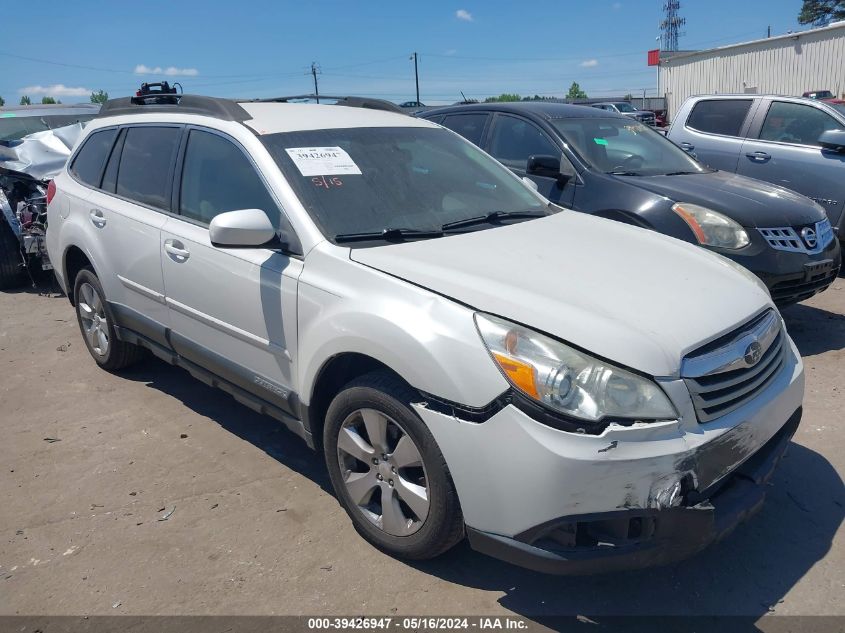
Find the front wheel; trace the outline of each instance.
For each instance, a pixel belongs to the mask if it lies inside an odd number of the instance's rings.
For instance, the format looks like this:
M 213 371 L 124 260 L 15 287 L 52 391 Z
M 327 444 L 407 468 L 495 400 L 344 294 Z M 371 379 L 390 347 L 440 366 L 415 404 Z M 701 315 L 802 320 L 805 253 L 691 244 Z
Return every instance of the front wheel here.
M 335 398 L 328 409 L 324 431 L 325 458 L 336 496 L 352 520 L 357 531 L 368 541 L 391 555 L 411 559 L 433 558 L 454 546 L 463 537 L 463 520 L 456 492 L 445 460 L 429 430 L 410 407 L 414 392 L 397 378 L 388 373 L 374 372 L 349 383 Z

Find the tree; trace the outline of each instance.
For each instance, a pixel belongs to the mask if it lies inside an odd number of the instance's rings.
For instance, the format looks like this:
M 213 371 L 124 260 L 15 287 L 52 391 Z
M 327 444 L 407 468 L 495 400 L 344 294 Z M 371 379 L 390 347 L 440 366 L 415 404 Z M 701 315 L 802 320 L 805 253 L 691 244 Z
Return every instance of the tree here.
M 567 94 L 567 99 L 575 100 L 580 99 L 587 99 L 588 97 L 586 93 L 581 89 L 578 83 L 573 81 L 572 85 L 571 85 Z
M 497 97 L 489 97 L 485 99 L 485 103 L 496 102 L 513 102 L 520 101 L 521 99 L 520 95 L 516 94 L 508 93 L 503 93 Z
M 43 104 L 55 104 L 58 102 L 53 97 L 45 96 L 43 96 L 41 102 Z
M 92 92 L 90 98 L 91 103 L 98 104 L 103 104 L 110 98 L 107 92 L 103 90 L 97 90 L 96 92 Z
M 21 97 L 20 101 L 20 105 L 31 105 L 31 101 L 29 97 L 25 95 Z
M 627 93 L 624 98 L 624 100 L 629 101 L 633 100 L 633 96 L 631 93 Z
M 5 104 L 5 100 L 0 95 L 0 107 L 3 107 Z
M 798 17 L 799 24 L 811 24 L 815 26 L 824 26 L 833 21 L 841 20 L 845 20 L 845 0 L 803 0 L 803 4 Z

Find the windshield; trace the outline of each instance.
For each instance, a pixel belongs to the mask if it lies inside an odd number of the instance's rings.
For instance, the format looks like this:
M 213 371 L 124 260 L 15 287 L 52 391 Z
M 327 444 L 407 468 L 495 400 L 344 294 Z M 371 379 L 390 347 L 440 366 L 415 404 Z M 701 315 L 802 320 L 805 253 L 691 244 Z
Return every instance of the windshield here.
M 446 224 L 497 213 L 497 218 L 512 212 L 543 214 L 552 212 L 547 205 L 501 165 L 452 132 L 440 128 L 393 127 L 316 130 L 264 135 L 260 137 L 311 216 L 329 239 L 356 234 L 375 233 L 393 230 L 440 232 Z M 473 230 L 494 227 L 498 222 L 473 226 Z M 438 235 L 414 236 L 420 239 Z
M 613 104 L 619 112 L 636 112 L 635 108 L 632 107 L 629 103 L 625 102 L 615 103 Z
M 818 91 L 809 93 L 808 97 L 815 99 L 825 99 L 832 98 L 833 94 L 828 90 L 823 91 Z
M 552 123 L 567 142 L 586 163 L 600 171 L 621 175 L 644 176 L 695 173 L 703 173 L 709 171 L 665 137 L 648 126 L 627 118 L 591 118 L 554 119 Z
M 14 113 L 0 113 L 0 141 L 16 140 L 33 133 L 66 126 L 81 122 L 86 122 L 94 118 L 95 114 L 78 114 L 35 116 L 20 116 Z
M 839 112 L 843 114 L 845 114 L 845 104 L 831 104 L 831 106 Z

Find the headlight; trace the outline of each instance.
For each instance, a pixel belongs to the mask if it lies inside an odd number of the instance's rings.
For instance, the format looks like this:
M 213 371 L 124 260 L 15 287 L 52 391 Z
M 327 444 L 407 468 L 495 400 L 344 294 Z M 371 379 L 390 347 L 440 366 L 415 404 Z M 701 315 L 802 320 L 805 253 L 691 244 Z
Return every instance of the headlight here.
M 595 358 L 544 335 L 494 316 L 476 313 L 476 323 L 482 338 L 492 357 L 510 384 L 526 396 L 559 412 L 582 420 L 595 422 L 605 417 L 654 420 L 678 418 L 675 409 L 659 386 L 653 381 Z
M 731 249 L 739 249 L 749 244 L 750 240 L 747 233 L 742 226 L 727 216 L 702 206 L 689 203 L 678 203 L 672 206 L 672 210 L 684 220 L 693 232 L 699 243 L 703 245 Z

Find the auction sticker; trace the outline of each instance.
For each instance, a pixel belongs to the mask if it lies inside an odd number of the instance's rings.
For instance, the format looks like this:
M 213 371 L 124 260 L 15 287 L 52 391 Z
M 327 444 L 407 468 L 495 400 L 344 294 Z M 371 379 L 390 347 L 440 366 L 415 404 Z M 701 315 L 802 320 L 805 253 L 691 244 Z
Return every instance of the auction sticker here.
M 286 148 L 286 151 L 303 176 L 337 175 L 342 174 L 361 174 L 360 168 L 355 163 L 346 151 L 339 147 L 302 147 L 300 148 Z

